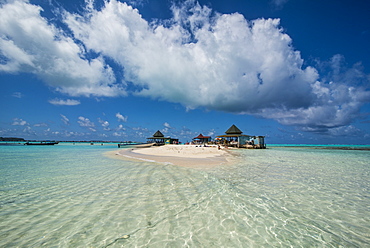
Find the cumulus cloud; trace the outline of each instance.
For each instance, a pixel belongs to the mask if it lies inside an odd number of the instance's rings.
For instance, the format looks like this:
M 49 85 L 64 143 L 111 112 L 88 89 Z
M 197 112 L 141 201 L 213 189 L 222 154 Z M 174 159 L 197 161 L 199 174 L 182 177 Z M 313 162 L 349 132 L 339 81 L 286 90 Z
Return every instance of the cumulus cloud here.
M 119 85 L 115 84 L 115 79 L 112 69 L 106 64 L 101 56 L 93 58 L 88 58 L 84 47 L 76 42 L 62 30 L 58 28 L 40 14 L 43 10 L 40 6 L 32 5 L 26 0 L 15 0 L 0 3 L 0 14 L 1 18 L 0 27 L 0 55 L 4 58 L 0 66 L 0 71 L 13 73 L 20 72 L 33 73 L 43 80 L 50 86 L 54 87 L 59 91 L 74 96 L 83 95 L 88 96 L 92 95 L 99 96 L 115 96 L 124 94 L 124 90 Z
M 284 109 L 264 109 L 258 114 L 263 117 L 276 119 L 281 123 L 287 125 L 295 125 L 300 127 L 304 131 L 328 133 L 335 135 L 336 132 L 329 130 L 345 130 L 337 128 L 341 127 L 347 130 L 354 130 L 350 123 L 356 118 L 361 117 L 360 110 L 361 106 L 370 101 L 370 93 L 363 85 L 367 85 L 370 81 L 369 75 L 364 74 L 359 63 L 350 68 L 345 67 L 344 57 L 340 55 L 334 55 L 330 61 L 326 62 L 319 62 L 318 67 L 320 71 L 324 72 L 325 77 L 323 77 L 321 82 L 317 81 L 312 85 L 312 92 L 316 95 L 316 99 L 308 108 Z
M 116 131 L 126 130 L 121 123 L 119 126 L 118 124 L 118 128 L 117 126 Z
M 165 23 L 149 23 L 143 19 L 137 10 L 126 4 L 114 1 L 106 2 L 101 11 L 91 10 L 83 16 L 67 13 L 65 21 L 74 33 L 88 48 L 111 57 L 125 69 L 125 79 L 138 86 L 136 94 L 180 103 L 189 108 L 203 107 L 230 112 L 253 112 L 270 107 L 285 107 L 292 108 L 309 106 L 315 98 L 311 86 L 318 78 L 317 72 L 313 67 L 302 68 L 303 62 L 298 51 L 292 48 L 290 37 L 280 28 L 278 19 L 260 19 L 249 22 L 240 14 L 223 15 L 219 14 L 212 16 L 209 8 L 201 6 L 190 1 L 190 9 L 182 9 L 189 8 L 189 1 L 182 7 L 173 7 L 174 17 Z M 112 30 L 121 30 L 121 32 L 112 32 Z M 109 43 L 110 47 L 102 45 Z
M 291 38 L 284 32 L 279 19 L 259 19 L 251 21 L 247 20 L 239 13 L 227 14 L 215 13 L 209 8 L 191 0 L 172 6 L 173 18 L 166 20 L 147 21 L 140 15 L 139 10 L 117 0 L 105 1 L 101 8 L 95 10 L 91 1 L 87 1 L 85 9 L 82 13 L 63 12 L 63 21 L 73 34 L 71 38 L 40 15 L 41 8 L 24 1 L 17 0 L 2 5 L 0 31 L 5 34 L 1 39 L 2 54 L 9 60 L 0 65 L 0 70 L 9 72 L 22 71 L 35 73 L 51 85 L 63 92 L 73 95 L 87 95 L 113 96 L 126 93 L 122 88 L 129 89 L 131 94 L 183 104 L 187 109 L 202 108 L 241 114 L 250 114 L 273 119 L 283 124 L 300 126 L 307 131 L 326 131 L 330 129 L 349 125 L 358 115 L 360 107 L 370 99 L 369 91 L 356 85 L 353 80 L 360 79 L 369 83 L 369 77 L 363 74 L 359 65 L 345 71 L 340 69 L 340 57 L 334 56 L 330 64 L 330 71 L 324 75 L 320 74 L 321 69 L 305 65 L 299 51 L 294 49 Z M 104 61 L 104 56 L 112 59 L 122 71 L 123 79 L 121 86 L 115 82 L 112 70 Z M 86 59 L 86 51 L 91 51 L 101 56 Z M 126 122 L 128 118 L 116 113 L 117 120 Z M 283 5 L 288 0 L 273 0 L 276 5 Z
M 12 125 L 15 125 L 24 126 L 29 124 L 25 121 L 19 118 L 14 118 L 13 121 Z
M 110 125 L 108 121 L 105 121 L 99 118 L 99 120 L 98 120 L 101 125 L 105 131 L 109 131 L 112 129 L 109 128 L 109 124 Z
M 369 92 L 362 88 L 350 87 L 348 82 L 334 81 L 330 83 L 321 80 L 318 70 L 310 66 L 304 67 L 300 52 L 293 48 L 291 39 L 280 26 L 280 19 L 258 19 L 250 22 L 240 14 L 214 14 L 209 8 L 192 1 L 187 1 L 181 5 L 172 7 L 173 19 L 149 23 L 141 17 L 138 10 L 117 1 L 111 0 L 100 10 L 89 9 L 84 16 L 66 13 L 65 21 L 74 33 L 88 48 L 113 58 L 125 71 L 125 80 L 137 86 L 135 94 L 182 104 L 190 109 L 200 107 L 229 112 L 255 115 L 275 119 L 283 124 L 308 126 L 308 128 L 327 130 L 335 127 L 347 125 L 355 118 L 363 102 L 369 99 Z M 283 4 L 287 1 L 275 1 L 276 4 Z M 112 30 L 121 30 L 121 32 L 112 32 Z M 103 46 L 108 42 L 111 46 Z
M 82 137 L 87 135 L 84 133 L 69 131 L 66 130 L 62 131 L 50 131 L 49 129 L 49 132 L 53 135 L 60 137 L 69 137 L 67 138 L 74 137 Z
M 168 123 L 167 122 L 163 123 L 164 128 L 161 130 L 163 133 L 168 133 L 170 129 L 173 129 L 173 127 L 170 127 L 172 126 Z
M 133 127 L 132 130 L 134 131 L 133 134 L 135 137 L 140 138 L 144 138 L 148 137 L 152 135 L 147 128 L 139 127 Z
M 56 98 L 54 99 L 49 100 L 49 104 L 50 103 L 54 105 L 61 105 L 72 106 L 79 105 L 80 103 L 80 101 L 71 99 L 67 99 L 65 100 Z
M 35 131 L 33 130 L 32 129 L 30 126 L 26 126 L 23 130 L 23 133 L 30 135 L 32 135 L 36 136 L 37 135 Z
M 95 127 L 95 124 L 92 122 L 87 118 L 81 116 L 79 117 L 78 118 L 78 122 L 81 127 L 85 127 L 90 128 L 94 130 L 96 130 L 92 128 Z
M 360 108 L 365 102 L 369 100 L 370 96 L 369 92 L 364 92 L 363 90 L 339 84 L 331 83 L 327 85 L 317 82 L 315 85 L 315 90 L 321 95 L 317 102 L 307 108 L 287 109 L 264 109 L 258 114 L 266 118 L 272 118 L 277 120 L 281 123 L 287 125 L 292 125 L 301 126 L 303 131 L 325 132 L 331 128 L 336 128 L 342 126 L 349 125 L 353 119 L 359 117 Z
M 211 10 L 189 1 L 183 6 L 173 8 L 174 18 L 165 23 L 147 23 L 136 10 L 126 4 L 115 1 L 106 2 L 104 9 L 100 11 L 93 10 L 84 16 L 68 14 L 65 21 L 74 33 L 88 48 L 112 57 L 125 69 L 125 79 L 139 87 L 135 94 L 183 104 L 189 108 L 203 107 L 230 112 L 250 112 L 269 107 L 294 107 L 309 106 L 315 97 L 311 91 L 311 85 L 318 77 L 316 70 L 310 67 L 302 68 L 303 61 L 299 53 L 292 48 L 290 38 L 279 26 L 279 19 L 260 19 L 249 22 L 241 14 L 219 15 L 211 16 Z M 112 28 L 122 32 L 111 32 Z M 101 44 L 112 44 L 108 47 Z
M 125 132 L 114 132 L 112 135 L 115 137 L 126 137 L 127 136 Z
M 119 113 L 116 113 L 116 118 L 117 116 L 118 121 L 125 122 L 127 122 L 128 118 L 127 116 L 124 116 Z
M 81 127 L 93 127 L 96 125 L 87 118 L 81 116 L 79 117 L 78 118 L 78 122 Z

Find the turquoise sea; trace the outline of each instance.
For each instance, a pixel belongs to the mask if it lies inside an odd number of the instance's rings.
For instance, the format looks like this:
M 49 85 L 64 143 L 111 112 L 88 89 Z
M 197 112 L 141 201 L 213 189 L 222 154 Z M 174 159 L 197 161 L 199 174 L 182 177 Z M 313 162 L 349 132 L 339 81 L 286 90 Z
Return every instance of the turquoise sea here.
M 322 146 L 272 146 L 264 150 L 239 150 L 235 152 L 238 159 L 231 165 L 223 165 L 212 169 L 188 168 L 150 162 L 125 161 L 110 152 L 118 149 L 116 145 L 97 145 L 62 143 L 54 146 L 0 146 L 0 247 L 292 247 L 370 247 L 370 150 L 358 150 L 326 149 Z

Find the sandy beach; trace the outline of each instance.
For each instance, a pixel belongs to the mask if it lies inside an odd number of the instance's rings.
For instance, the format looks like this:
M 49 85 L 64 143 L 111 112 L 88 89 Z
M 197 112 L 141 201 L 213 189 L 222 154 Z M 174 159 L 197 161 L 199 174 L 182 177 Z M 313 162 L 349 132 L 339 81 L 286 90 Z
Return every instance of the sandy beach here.
M 206 168 L 228 163 L 231 159 L 232 155 L 229 150 L 223 149 L 219 150 L 217 146 L 207 146 L 207 147 L 192 145 L 166 145 L 164 146 L 157 146 L 145 148 L 131 148 L 119 150 L 116 154 L 121 156 L 126 159 L 131 159 L 151 162 L 166 163 L 182 166 L 191 167 L 199 167 Z

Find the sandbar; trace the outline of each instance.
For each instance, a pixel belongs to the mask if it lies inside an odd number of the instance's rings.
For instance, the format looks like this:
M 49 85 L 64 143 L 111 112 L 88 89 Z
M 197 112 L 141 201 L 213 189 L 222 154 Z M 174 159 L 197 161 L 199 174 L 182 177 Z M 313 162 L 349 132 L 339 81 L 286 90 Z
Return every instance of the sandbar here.
M 232 155 L 230 151 L 224 148 L 220 149 L 216 146 L 211 146 L 203 147 L 205 146 L 187 145 L 166 145 L 162 146 L 156 146 L 145 148 L 127 148 L 117 151 L 116 154 L 121 156 L 127 159 L 132 159 L 142 161 L 161 163 L 171 164 L 188 167 L 198 167 L 207 168 L 229 163 L 232 159 Z

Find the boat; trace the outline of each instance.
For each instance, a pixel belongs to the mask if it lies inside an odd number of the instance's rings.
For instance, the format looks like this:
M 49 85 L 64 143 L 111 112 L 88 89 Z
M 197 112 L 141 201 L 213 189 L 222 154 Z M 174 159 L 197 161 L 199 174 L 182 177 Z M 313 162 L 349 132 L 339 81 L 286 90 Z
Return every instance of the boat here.
M 60 143 L 58 142 L 27 142 L 23 145 L 54 145 Z

